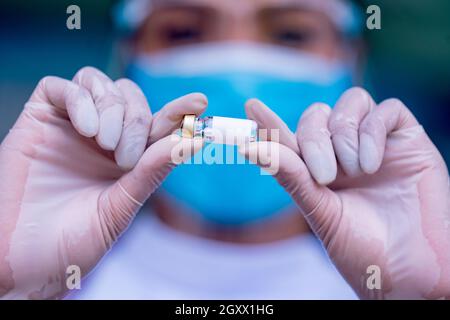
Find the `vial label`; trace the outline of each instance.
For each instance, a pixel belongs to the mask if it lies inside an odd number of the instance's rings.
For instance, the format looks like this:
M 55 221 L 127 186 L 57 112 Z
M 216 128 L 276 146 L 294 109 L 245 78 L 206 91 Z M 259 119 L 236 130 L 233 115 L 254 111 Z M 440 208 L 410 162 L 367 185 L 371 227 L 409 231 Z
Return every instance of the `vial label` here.
M 204 130 L 204 136 L 207 141 L 219 144 L 236 145 L 256 141 L 257 131 L 257 125 L 254 121 L 246 119 L 239 119 L 223 117 L 214 116 L 207 127 Z

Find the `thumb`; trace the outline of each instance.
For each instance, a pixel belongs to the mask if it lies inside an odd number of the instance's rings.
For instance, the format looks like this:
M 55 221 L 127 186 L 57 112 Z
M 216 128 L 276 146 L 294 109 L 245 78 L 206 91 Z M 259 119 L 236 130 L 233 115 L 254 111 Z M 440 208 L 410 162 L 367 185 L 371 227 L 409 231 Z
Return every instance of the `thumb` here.
M 108 243 L 112 243 L 128 225 L 137 212 L 149 197 L 160 185 L 175 166 L 190 158 L 203 147 L 203 143 L 202 139 L 188 139 L 182 138 L 175 134 L 172 134 L 152 144 L 145 152 L 133 170 L 127 173 L 118 180 L 103 193 L 99 202 L 99 213 L 102 218 L 102 222 L 109 232 L 110 238 Z
M 339 218 L 340 212 L 340 202 L 338 196 L 326 186 L 319 185 L 312 177 L 302 159 L 291 149 L 286 146 L 276 142 L 266 141 L 262 141 L 240 146 L 239 152 L 245 156 L 252 162 L 256 164 L 274 176 L 278 182 L 290 195 L 299 207 L 314 232 L 323 240 L 327 237 L 328 232 Z
M 297 139 L 295 135 L 278 115 L 274 112 L 266 105 L 259 100 L 255 99 L 250 99 L 245 106 L 245 110 L 248 118 L 254 120 L 258 124 L 259 132 L 259 139 L 262 140 L 276 141 L 290 148 L 298 154 L 301 154 L 297 143 Z

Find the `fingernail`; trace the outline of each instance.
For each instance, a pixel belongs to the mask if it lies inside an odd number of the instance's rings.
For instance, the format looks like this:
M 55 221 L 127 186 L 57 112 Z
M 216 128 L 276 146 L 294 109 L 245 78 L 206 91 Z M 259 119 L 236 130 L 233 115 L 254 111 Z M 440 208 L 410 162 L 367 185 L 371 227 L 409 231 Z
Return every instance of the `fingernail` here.
M 194 152 L 198 152 L 199 150 L 203 148 L 204 144 L 204 140 L 200 137 L 194 137 L 193 141 L 194 151 Z
M 248 144 L 241 144 L 237 146 L 237 150 L 239 154 L 245 156 L 248 150 L 249 146 Z
M 379 156 L 377 148 L 373 137 L 366 133 L 362 133 L 360 137 L 360 161 L 361 167 L 366 173 L 370 174 L 374 173 L 378 170 L 379 164 L 378 160 Z
M 183 138 L 178 134 L 171 134 L 170 137 L 171 141 L 176 143 L 180 142 Z
M 243 143 L 238 145 L 237 147 L 238 153 L 244 156 L 252 152 L 257 152 L 258 150 L 258 142 L 246 142 L 248 143 Z
M 348 176 L 352 177 L 356 176 L 361 173 L 360 165 L 359 162 L 358 147 L 352 143 L 352 140 L 342 135 L 338 135 L 333 137 L 333 144 L 340 163 L 340 164 Z M 357 144 L 357 136 L 355 139 Z
M 107 150 L 114 150 L 117 146 L 122 132 L 123 120 L 123 113 L 118 111 L 116 107 L 111 107 L 102 112 L 100 116 L 100 126 L 98 136 L 98 142 L 103 149 Z
M 94 137 L 98 133 L 99 125 L 99 121 L 97 113 L 93 104 L 89 101 L 80 101 L 80 105 L 77 108 L 78 112 L 76 116 L 79 119 L 75 122 L 79 125 L 79 129 L 82 134 L 87 137 Z
M 117 150 L 116 155 L 116 162 L 121 168 L 129 170 L 133 168 L 137 163 L 143 154 L 145 149 L 145 145 L 146 141 L 140 141 L 135 141 L 132 143 L 128 143 L 127 142 L 128 146 L 122 150 Z
M 246 105 L 249 108 L 254 108 L 261 107 L 261 102 L 258 100 L 254 98 L 247 100 Z
M 208 103 L 208 101 L 205 95 L 201 93 L 195 93 L 189 98 L 191 98 L 191 102 L 193 106 L 194 106 L 196 110 L 200 110 L 205 108 L 205 107 Z
M 303 145 L 302 152 L 305 159 L 307 166 L 311 172 L 316 181 L 320 184 L 325 185 L 331 183 L 335 179 L 336 173 L 336 168 L 333 164 L 333 159 L 330 159 L 330 156 L 320 148 L 318 144 L 314 142 L 307 142 Z

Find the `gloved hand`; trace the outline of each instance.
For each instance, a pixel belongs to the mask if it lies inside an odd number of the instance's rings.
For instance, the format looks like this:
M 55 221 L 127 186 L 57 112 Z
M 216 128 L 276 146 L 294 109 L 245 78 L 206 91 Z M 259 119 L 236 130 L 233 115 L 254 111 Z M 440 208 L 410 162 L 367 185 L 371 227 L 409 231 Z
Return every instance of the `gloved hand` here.
M 248 117 L 255 120 L 261 128 L 279 129 L 279 144 L 273 141 L 256 142 L 239 151 L 258 163 L 273 168 L 273 163 L 279 160 L 279 169 L 275 177 L 297 203 L 311 228 L 322 242 L 336 267 L 361 298 L 450 298 L 450 191 L 448 170 L 440 154 L 409 110 L 397 99 L 386 100 L 377 106 L 366 91 L 354 87 L 344 94 L 333 109 L 323 104 L 314 104 L 301 116 L 295 136 L 287 127 L 270 109 L 257 100 L 248 101 L 246 108 Z M 379 274 L 381 282 L 376 279 Z
M 128 226 L 138 210 L 180 159 L 173 160 L 173 150 L 179 150 L 177 156 L 184 154 L 188 156 L 202 147 L 202 141 L 183 139 L 171 134 L 180 124 L 185 113 L 201 114 L 208 104 L 203 94 L 193 94 L 182 97 L 170 103 L 152 117 L 144 95 L 132 81 L 123 79 L 114 82 L 98 70 L 88 67 L 80 70 L 71 81 L 55 77 L 47 77 L 41 80 L 16 123 L 0 147 L 0 297 L 17 299 L 26 298 L 36 299 L 62 297 L 66 291 L 67 266 L 79 266 L 83 277 L 91 270 Z

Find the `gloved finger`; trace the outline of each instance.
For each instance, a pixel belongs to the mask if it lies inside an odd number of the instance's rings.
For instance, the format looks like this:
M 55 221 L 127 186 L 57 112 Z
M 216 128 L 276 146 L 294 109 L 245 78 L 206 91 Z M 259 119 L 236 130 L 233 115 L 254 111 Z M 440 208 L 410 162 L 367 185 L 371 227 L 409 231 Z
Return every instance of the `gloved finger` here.
M 29 101 L 31 102 L 42 103 L 53 106 L 59 110 L 67 113 L 72 124 L 78 133 L 86 137 L 92 137 L 96 135 L 98 131 L 99 123 L 98 115 L 93 101 L 88 91 L 84 88 L 68 80 L 52 76 L 47 76 L 40 80 Z
M 172 133 L 181 126 L 181 123 L 185 115 L 192 114 L 199 116 L 205 111 L 208 103 L 206 96 L 200 93 L 192 93 L 176 99 L 170 102 L 154 115 L 149 139 L 149 145 L 160 139 Z
M 121 168 L 129 170 L 133 168 L 145 151 L 152 121 L 152 116 L 145 96 L 139 87 L 133 82 L 127 79 L 120 79 L 115 82 L 126 102 L 126 104 L 122 134 L 115 152 L 115 158 L 117 163 Z
M 337 175 L 337 165 L 332 143 L 330 137 L 330 133 L 328 129 L 328 125 L 329 117 L 331 113 L 331 109 L 327 104 L 317 103 L 310 106 L 303 114 L 298 124 L 297 134 L 297 138 L 302 157 L 315 180 L 320 184 L 326 185 L 334 181 Z
M 273 141 L 278 142 L 292 149 L 295 153 L 299 154 L 299 150 L 295 134 L 291 131 L 281 118 L 280 118 L 267 106 L 258 99 L 251 99 L 246 102 L 245 107 L 246 114 L 248 118 L 255 121 L 258 125 L 259 132 L 258 137 L 260 140 Z
M 339 211 L 337 206 L 327 206 L 332 201 L 338 201 L 335 194 L 328 187 L 319 185 L 314 180 L 305 164 L 299 156 L 291 149 L 275 142 L 261 141 L 240 146 L 238 151 L 252 162 L 256 164 L 273 175 L 278 182 L 291 196 L 297 204 L 308 221 L 315 231 L 319 230 L 324 223 L 329 223 L 338 217 Z
M 383 160 L 387 137 L 392 133 L 419 125 L 418 121 L 403 103 L 396 99 L 389 99 L 384 101 L 369 114 L 363 121 L 359 129 L 360 149 L 360 164 L 363 171 L 368 174 L 372 174 L 378 171 L 381 165 Z
M 355 87 L 346 91 L 340 98 L 336 104 L 331 114 L 328 125 L 331 135 L 335 153 L 341 167 L 348 176 L 357 176 L 362 172 L 359 163 L 359 126 L 362 121 L 375 105 L 375 103 L 370 95 L 362 88 Z
M 84 67 L 77 72 L 73 79 L 74 82 L 87 89 L 90 93 L 96 106 L 99 117 L 99 129 L 96 140 L 102 149 L 111 151 L 115 150 L 119 142 L 122 132 L 125 109 L 125 100 L 120 91 L 116 86 L 113 81 L 102 72 L 92 67 Z
M 106 196 L 109 209 L 108 217 L 113 220 L 112 222 L 116 229 L 123 230 L 128 224 L 130 220 L 148 198 L 162 182 L 174 167 L 183 161 L 191 157 L 203 147 L 203 143 L 202 139 L 190 139 L 182 138 L 177 135 L 171 135 L 157 141 L 147 149 L 134 168 L 134 169 L 122 176 L 113 186 L 108 189 Z

